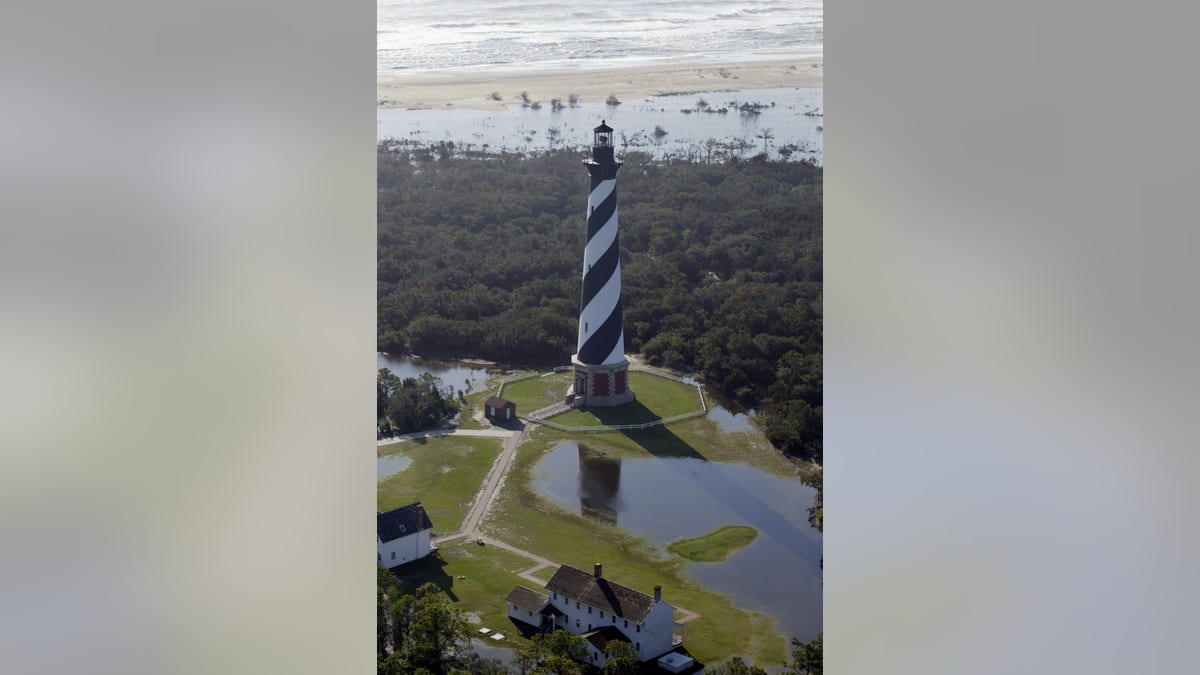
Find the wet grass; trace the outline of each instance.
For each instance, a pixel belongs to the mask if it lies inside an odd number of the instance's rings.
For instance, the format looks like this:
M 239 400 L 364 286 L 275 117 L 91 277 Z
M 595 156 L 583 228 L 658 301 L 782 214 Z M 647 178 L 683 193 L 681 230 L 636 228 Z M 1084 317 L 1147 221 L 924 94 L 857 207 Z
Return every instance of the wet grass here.
M 727 525 L 699 537 L 683 539 L 672 542 L 667 546 L 667 550 L 686 559 L 699 562 L 719 562 L 725 560 L 731 553 L 752 543 L 758 537 L 759 531 L 754 527 L 738 525 Z
M 408 593 L 425 583 L 434 583 L 456 607 L 468 615 L 474 637 L 481 637 L 476 631 L 480 626 L 504 633 L 507 638 L 503 641 L 483 640 L 493 646 L 518 647 L 525 643 L 508 615 L 504 599 L 516 585 L 535 586 L 516 574 L 532 566 L 527 559 L 493 547 L 477 545 L 473 540 L 461 540 L 441 546 L 437 553 L 417 561 L 395 568 L 395 573 Z
M 406 441 L 378 448 L 378 455 L 400 454 L 412 458 L 412 463 L 406 468 L 378 483 L 377 494 L 377 508 L 381 511 L 388 511 L 420 500 L 434 524 L 434 532 L 439 535 L 453 532 L 459 529 L 484 479 L 503 446 L 503 438 L 444 436 Z

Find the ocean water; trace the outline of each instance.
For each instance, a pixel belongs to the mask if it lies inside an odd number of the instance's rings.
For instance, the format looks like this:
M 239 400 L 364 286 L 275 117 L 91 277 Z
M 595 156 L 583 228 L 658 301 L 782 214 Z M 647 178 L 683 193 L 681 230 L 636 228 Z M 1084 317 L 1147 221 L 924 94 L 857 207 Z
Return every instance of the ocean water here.
M 379 71 L 552 67 L 608 67 L 673 59 L 693 61 L 755 59 L 800 52 L 820 55 L 823 44 L 823 0 L 671 0 L 653 3 L 636 0 L 607 0 L 601 3 L 553 2 L 544 3 L 527 0 L 378 0 L 377 67 Z

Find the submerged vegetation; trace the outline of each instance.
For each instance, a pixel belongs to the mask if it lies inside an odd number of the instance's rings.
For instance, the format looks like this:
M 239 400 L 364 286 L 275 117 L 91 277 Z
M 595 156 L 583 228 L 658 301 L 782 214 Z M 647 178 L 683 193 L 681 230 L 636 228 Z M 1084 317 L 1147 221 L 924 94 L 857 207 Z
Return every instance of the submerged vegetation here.
M 821 460 L 822 246 L 822 169 L 810 163 L 769 161 L 763 157 L 721 162 L 657 162 L 632 151 L 625 156 L 618 186 L 626 348 L 654 365 L 694 372 L 727 395 L 758 410 L 771 443 L 793 456 Z M 378 349 L 390 353 L 467 356 L 525 365 L 566 363 L 575 346 L 587 184 L 577 151 L 550 151 L 529 158 L 513 155 L 457 156 L 452 147 L 414 148 L 383 143 L 378 156 L 379 261 L 378 268 Z
M 377 431 L 380 438 L 439 427 L 459 411 L 460 403 L 454 399 L 452 388 L 444 386 L 440 379 L 426 372 L 415 378 L 400 378 L 385 367 L 377 372 Z

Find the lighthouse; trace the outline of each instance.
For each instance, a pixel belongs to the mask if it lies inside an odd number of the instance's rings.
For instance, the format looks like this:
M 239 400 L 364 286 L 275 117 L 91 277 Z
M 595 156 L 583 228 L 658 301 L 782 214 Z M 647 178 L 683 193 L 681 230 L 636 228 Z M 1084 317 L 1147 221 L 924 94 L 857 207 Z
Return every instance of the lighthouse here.
M 613 130 L 602 121 L 601 125 L 595 128 L 592 157 L 584 162 L 590 176 L 590 189 L 587 208 L 587 225 L 584 257 L 577 351 L 572 357 L 574 379 L 566 401 L 572 405 L 615 406 L 634 400 L 627 378 L 628 364 L 624 352 L 616 188 L 616 174 L 621 165 L 614 157 Z

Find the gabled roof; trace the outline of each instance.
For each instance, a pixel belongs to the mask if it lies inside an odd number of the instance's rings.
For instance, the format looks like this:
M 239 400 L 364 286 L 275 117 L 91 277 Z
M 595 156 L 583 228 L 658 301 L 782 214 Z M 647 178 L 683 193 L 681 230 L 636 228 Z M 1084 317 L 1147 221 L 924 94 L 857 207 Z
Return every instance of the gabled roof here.
M 505 601 L 520 608 L 533 612 L 540 612 L 548 605 L 549 597 L 525 587 L 521 586 L 517 586 L 510 592 Z
M 485 405 L 490 406 L 497 409 L 512 405 L 511 401 L 495 396 L 491 396 L 485 400 Z
M 654 599 L 650 596 L 583 571 L 566 565 L 561 565 L 546 586 L 547 590 L 558 593 L 569 599 L 581 602 L 619 617 L 642 623 L 655 605 Z
M 564 613 L 555 608 L 553 604 L 547 604 L 540 612 L 543 616 L 547 616 L 553 618 L 566 615 Z
M 629 643 L 630 641 L 619 629 L 611 625 L 601 627 L 601 628 L 581 635 L 585 640 L 593 645 L 599 652 L 605 652 L 607 647 L 610 642 L 621 641 Z
M 433 525 L 420 502 L 418 502 L 384 513 L 377 513 L 377 535 L 380 541 L 387 542 L 425 530 L 431 529 Z

